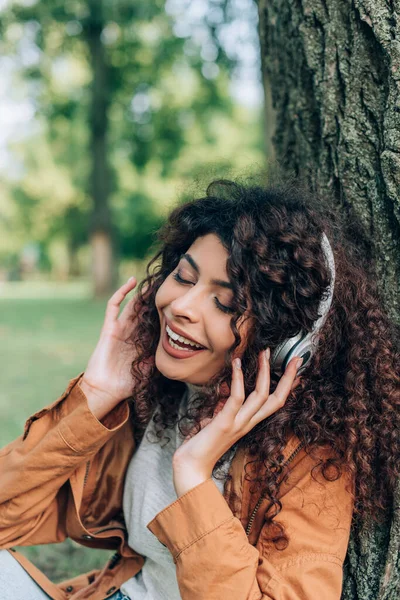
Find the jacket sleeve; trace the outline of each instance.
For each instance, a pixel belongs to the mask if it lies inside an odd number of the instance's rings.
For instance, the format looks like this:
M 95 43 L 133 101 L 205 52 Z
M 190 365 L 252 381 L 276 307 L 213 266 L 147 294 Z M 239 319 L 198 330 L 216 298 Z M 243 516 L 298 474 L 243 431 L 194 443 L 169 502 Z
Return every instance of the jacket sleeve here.
M 301 470 L 301 474 L 296 476 L 295 484 L 280 499 L 283 508 L 275 520 L 283 524 L 289 537 L 289 543 L 285 549 L 278 551 L 270 540 L 271 534 L 264 522 L 256 547 L 249 543 L 244 527 L 239 519 L 235 517 L 226 501 L 211 478 L 197 485 L 157 514 L 147 527 L 170 551 L 176 565 L 178 583 L 183 600 L 219 600 L 225 597 L 234 600 L 340 600 L 343 576 L 342 569 L 349 538 L 353 507 L 353 496 L 345 488 L 348 479 L 344 475 L 337 480 L 324 483 L 312 476 L 309 468 Z
M 39 411 L 27 420 L 23 434 L 0 451 L 0 548 L 9 548 L 15 545 L 30 545 L 50 543 L 63 541 L 67 536 L 65 525 L 65 515 L 69 490 L 67 482 L 72 473 L 79 469 L 84 471 L 86 461 L 101 448 L 112 435 L 125 424 L 129 417 L 129 407 L 127 401 L 121 402 L 100 421 L 94 415 L 88 407 L 87 400 L 79 385 L 83 373 L 70 381 L 64 393 L 52 404 Z

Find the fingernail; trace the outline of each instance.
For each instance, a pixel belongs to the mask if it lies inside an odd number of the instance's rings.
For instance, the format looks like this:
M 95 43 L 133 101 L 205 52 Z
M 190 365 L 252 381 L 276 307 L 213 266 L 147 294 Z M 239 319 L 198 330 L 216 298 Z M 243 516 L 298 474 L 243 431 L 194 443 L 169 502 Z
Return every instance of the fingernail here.
M 233 362 L 234 362 L 234 364 L 235 368 L 239 370 L 241 367 L 241 359 L 239 358 L 235 358 Z
M 265 354 L 268 361 L 270 358 L 270 348 L 268 348 L 265 350 Z
M 296 365 L 297 370 L 301 365 L 303 362 L 303 358 L 299 358 L 298 360 L 297 358 Z
M 127 283 L 131 282 L 134 278 L 134 276 L 131 276 L 127 281 Z

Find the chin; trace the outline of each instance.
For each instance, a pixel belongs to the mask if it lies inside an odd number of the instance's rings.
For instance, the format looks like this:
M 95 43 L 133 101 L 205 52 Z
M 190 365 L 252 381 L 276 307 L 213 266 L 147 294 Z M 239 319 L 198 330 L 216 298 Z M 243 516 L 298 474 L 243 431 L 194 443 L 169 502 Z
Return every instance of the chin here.
M 171 365 L 167 366 L 165 362 L 164 358 L 158 358 L 156 352 L 155 361 L 155 365 L 159 372 L 165 377 L 172 380 L 181 380 L 180 378 L 179 367 L 171 368 Z

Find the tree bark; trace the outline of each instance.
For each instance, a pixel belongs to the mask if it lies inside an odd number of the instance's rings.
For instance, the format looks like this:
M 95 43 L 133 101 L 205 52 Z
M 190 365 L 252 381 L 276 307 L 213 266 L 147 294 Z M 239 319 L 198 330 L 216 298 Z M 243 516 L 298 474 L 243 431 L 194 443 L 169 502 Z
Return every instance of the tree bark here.
M 117 284 L 117 275 L 115 261 L 115 236 L 109 203 L 111 174 L 108 159 L 107 143 L 108 125 L 108 110 L 110 102 L 109 72 L 104 47 L 101 39 L 101 35 L 105 25 L 103 11 L 103 0 L 88 0 L 89 14 L 86 22 L 85 31 L 92 69 L 91 102 L 89 118 L 90 132 L 91 171 L 90 182 L 90 190 L 93 203 L 90 230 L 90 238 L 92 254 L 92 273 L 95 297 L 109 296 Z
M 259 8 L 262 63 L 266 97 L 270 98 L 267 123 L 278 163 L 285 169 L 305 177 L 312 189 L 318 189 L 328 194 L 347 212 L 357 216 L 370 235 L 371 245 L 360 239 L 369 256 L 375 258 L 386 309 L 393 321 L 400 324 L 400 202 L 400 4 L 398 0 L 258 0 Z M 400 540 L 400 481 L 395 494 L 393 509 L 382 526 L 371 524 L 367 533 L 360 535 L 356 528 L 352 528 L 344 569 L 342 600 L 399 600 L 400 568 L 398 563 Z
M 269 0 L 259 0 L 260 30 L 264 76 L 271 91 L 272 102 L 276 117 L 276 127 L 271 123 L 276 158 L 283 168 L 303 175 L 314 190 L 317 184 L 347 211 L 355 213 L 371 236 L 372 244 L 367 250 L 377 261 L 378 275 L 385 299 L 386 309 L 394 321 L 400 323 L 400 104 L 400 0 Z

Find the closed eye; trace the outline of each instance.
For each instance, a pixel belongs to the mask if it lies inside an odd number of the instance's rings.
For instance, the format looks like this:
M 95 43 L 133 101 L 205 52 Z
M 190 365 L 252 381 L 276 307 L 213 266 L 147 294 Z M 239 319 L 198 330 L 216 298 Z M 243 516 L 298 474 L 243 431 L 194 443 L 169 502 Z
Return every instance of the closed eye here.
M 217 297 L 214 297 L 214 301 L 218 309 L 225 313 L 230 314 L 234 312 L 232 308 L 224 305 L 220 303 Z M 193 282 L 185 280 L 180 276 L 180 274 L 179 270 L 175 272 L 174 271 L 173 276 L 174 280 L 181 284 L 194 284 Z

